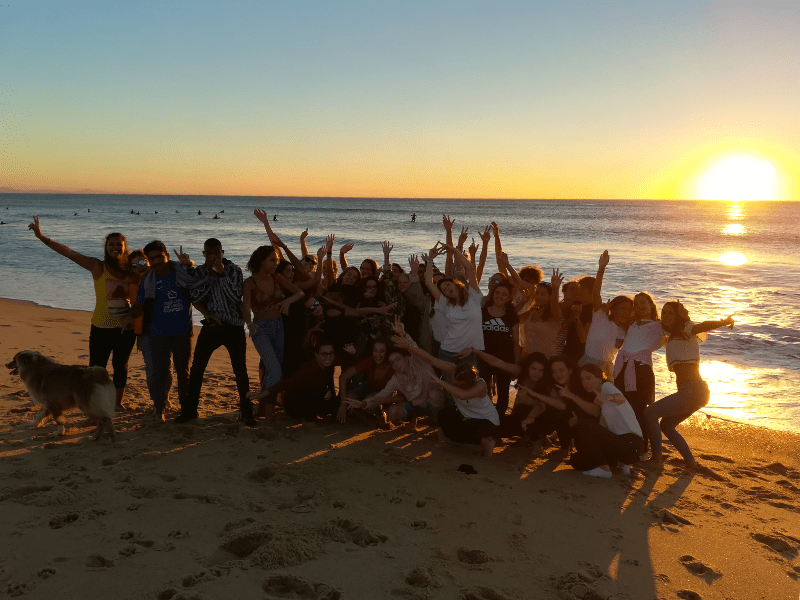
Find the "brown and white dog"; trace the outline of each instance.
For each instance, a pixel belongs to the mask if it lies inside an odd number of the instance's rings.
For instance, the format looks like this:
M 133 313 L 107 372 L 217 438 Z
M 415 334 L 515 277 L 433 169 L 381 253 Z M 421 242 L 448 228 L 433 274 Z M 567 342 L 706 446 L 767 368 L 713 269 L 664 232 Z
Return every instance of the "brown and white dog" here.
M 64 411 L 77 407 L 93 421 L 97 423 L 95 440 L 100 438 L 105 429 L 114 440 L 114 429 L 112 420 L 115 404 L 115 389 L 105 368 L 76 365 L 61 365 L 35 351 L 25 350 L 17 353 L 12 361 L 6 364 L 13 374 L 19 374 L 33 401 L 42 406 L 31 425 L 37 428 L 49 413 L 59 426 L 56 433 L 62 435 L 66 434 Z

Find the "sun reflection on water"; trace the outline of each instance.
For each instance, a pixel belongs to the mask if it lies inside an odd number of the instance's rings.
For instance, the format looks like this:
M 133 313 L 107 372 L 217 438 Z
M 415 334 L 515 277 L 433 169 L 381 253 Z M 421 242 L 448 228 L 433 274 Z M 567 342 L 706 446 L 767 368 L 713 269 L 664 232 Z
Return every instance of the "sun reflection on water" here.
M 740 224 L 727 224 L 723 230 L 723 235 L 737 235 L 739 236 L 744 235 L 745 231 L 746 231 L 744 226 Z
M 705 411 L 739 421 L 751 421 L 758 420 L 760 416 L 757 410 L 759 402 L 770 395 L 770 389 L 764 386 L 766 380 L 770 380 L 774 385 L 772 391 L 777 393 L 781 388 L 781 371 L 777 369 L 765 369 L 736 366 L 722 361 L 711 360 L 702 362 L 700 368 L 702 377 L 708 382 L 711 393 L 711 398 Z M 749 390 L 757 388 L 758 396 Z
M 740 266 L 748 262 L 747 258 L 743 254 L 735 252 L 729 252 L 722 255 L 715 259 L 716 260 L 726 265 L 733 266 Z

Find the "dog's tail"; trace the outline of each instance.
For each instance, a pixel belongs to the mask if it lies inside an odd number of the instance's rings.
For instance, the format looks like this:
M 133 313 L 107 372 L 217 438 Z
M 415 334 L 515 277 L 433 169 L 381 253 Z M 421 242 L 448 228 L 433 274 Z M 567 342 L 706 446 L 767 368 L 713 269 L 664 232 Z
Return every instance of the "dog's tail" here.
M 100 418 L 108 418 L 113 417 L 115 413 L 116 395 L 115 389 L 106 369 L 102 367 L 90 367 L 83 371 L 84 382 L 86 386 L 90 388 L 89 410 L 87 412 L 92 416 Z

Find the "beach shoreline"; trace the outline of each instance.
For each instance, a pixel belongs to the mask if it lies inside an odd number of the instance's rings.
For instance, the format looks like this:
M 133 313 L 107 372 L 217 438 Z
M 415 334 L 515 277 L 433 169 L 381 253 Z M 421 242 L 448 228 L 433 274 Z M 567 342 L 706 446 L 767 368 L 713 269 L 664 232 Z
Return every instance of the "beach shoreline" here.
M 286 598 L 481 598 L 794 598 L 800 591 L 800 435 L 699 415 L 680 427 L 707 472 L 683 470 L 673 450 L 662 474 L 635 467 L 633 476 L 599 480 L 581 475 L 549 454 L 532 459 L 529 448 L 516 442 L 497 448 L 492 458 L 479 457 L 477 447 L 438 445 L 433 427 L 384 431 L 364 424 L 328 422 L 310 429 L 282 416 L 269 426 L 246 430 L 237 421 L 238 399 L 226 352 L 215 352 L 206 375 L 200 421 L 192 424 L 153 424 L 141 355 L 134 351 L 130 361 L 128 401 L 133 410 L 116 416 L 117 440 L 93 442 L 80 414 L 68 414 L 68 435 L 54 439 L 52 420 L 35 430 L 26 427 L 35 412 L 19 379 L 4 368 L 0 380 L 0 433 L 2 528 L 8 535 L 0 569 L 3 592 L 28 598 L 80 597 L 86 594 L 124 598 Z M 87 312 L 44 307 L 31 302 L 0 299 L 0 343 L 4 364 L 19 350 L 32 349 L 65 363 L 88 362 L 89 319 Z M 248 346 L 248 368 L 254 381 L 258 356 Z M 465 463 L 478 472 L 469 476 L 456 470 Z

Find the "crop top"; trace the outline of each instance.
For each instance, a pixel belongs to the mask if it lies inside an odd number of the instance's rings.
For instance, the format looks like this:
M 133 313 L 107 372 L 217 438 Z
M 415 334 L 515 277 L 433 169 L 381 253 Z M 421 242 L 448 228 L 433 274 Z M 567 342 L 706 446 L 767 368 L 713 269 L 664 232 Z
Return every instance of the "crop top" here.
M 666 343 L 666 360 L 669 371 L 674 371 L 674 366 L 678 364 L 699 364 L 700 358 L 699 342 L 704 342 L 707 338 L 707 333 L 692 334 L 692 329 L 696 323 L 689 321 L 685 325 L 683 331 L 685 338 L 676 337 Z

